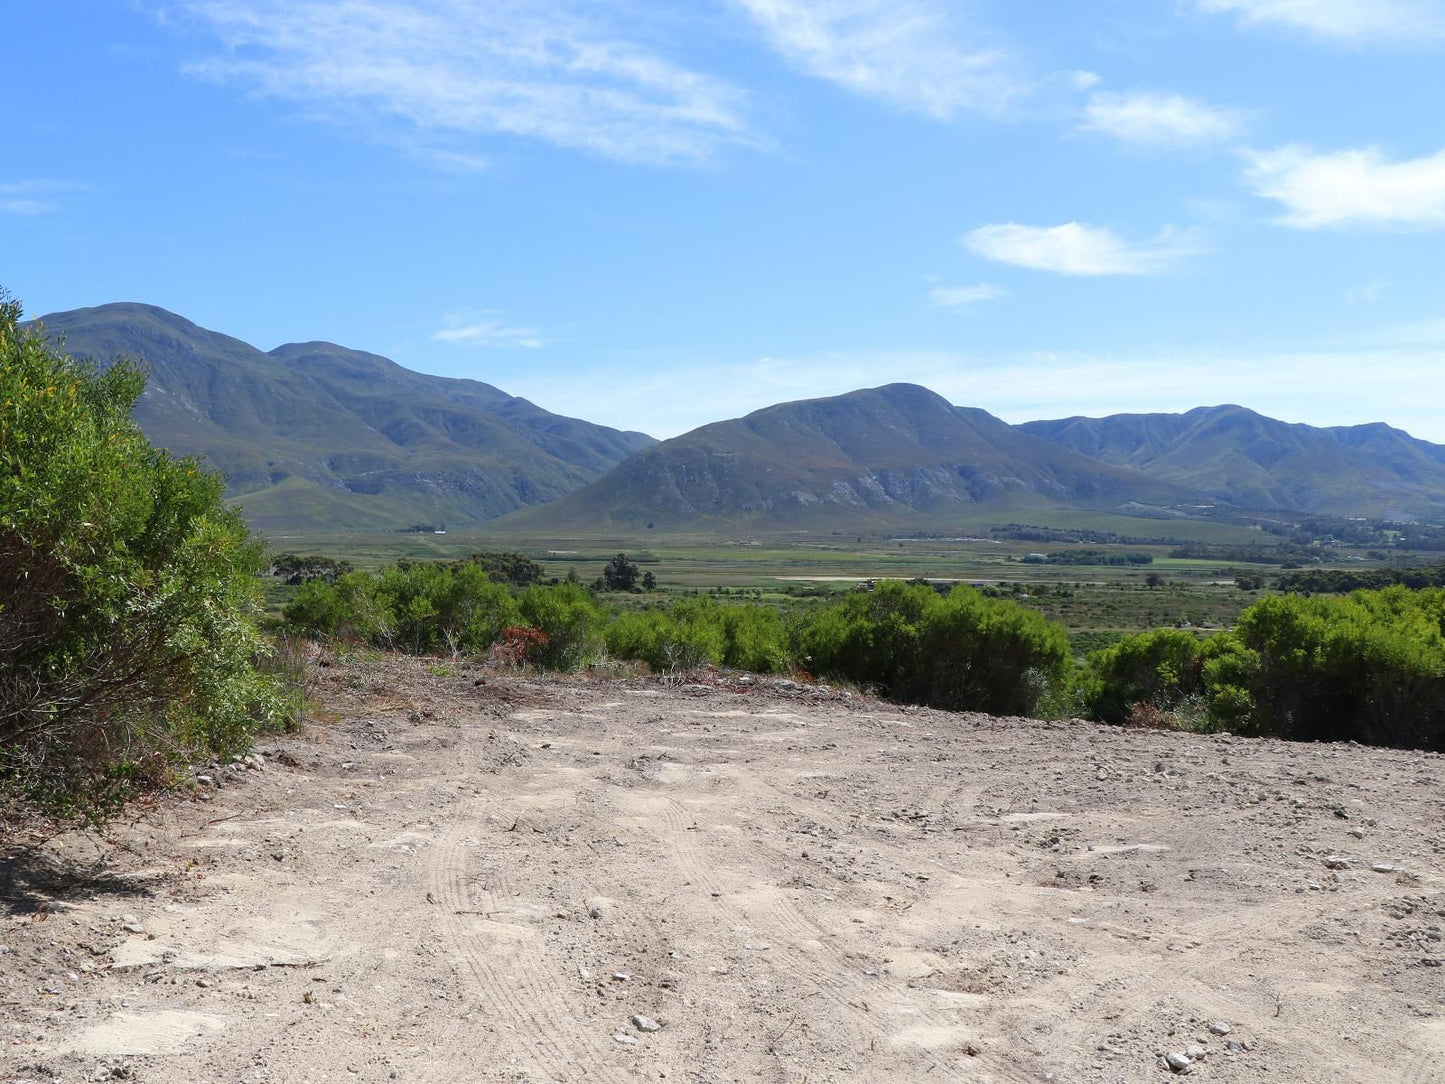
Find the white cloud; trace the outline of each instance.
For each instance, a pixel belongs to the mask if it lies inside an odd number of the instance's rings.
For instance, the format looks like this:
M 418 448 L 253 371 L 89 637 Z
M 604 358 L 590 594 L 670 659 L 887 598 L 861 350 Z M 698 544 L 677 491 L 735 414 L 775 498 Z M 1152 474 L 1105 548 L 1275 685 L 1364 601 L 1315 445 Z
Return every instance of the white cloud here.
M 501 313 L 484 313 L 479 317 L 470 319 L 462 316 L 447 317 L 446 321 L 447 326 L 434 332 L 431 337 L 437 341 L 451 344 L 483 348 L 520 348 L 537 349 L 545 345 L 542 336 L 536 331 L 529 328 L 507 326 Z
M 1102 133 L 1123 141 L 1142 145 L 1171 146 L 1217 142 L 1233 138 L 1240 126 L 1240 119 L 1237 113 L 1179 95 L 1136 91 L 1127 93 L 1101 92 L 1093 95 L 1085 107 L 1082 128 Z
M 1087 91 L 1102 82 L 1102 77 L 1095 72 L 1084 70 L 1076 70 L 1067 74 L 1071 84 L 1077 91 Z
M 963 111 L 998 112 L 1028 89 L 1005 50 L 979 41 L 980 30 L 959 24 L 955 6 L 943 0 L 734 0 L 752 17 L 773 48 L 807 74 L 841 85 L 851 91 L 944 121 Z
M 1233 13 L 1247 25 L 1272 24 L 1302 30 L 1315 36 L 1351 42 L 1378 39 L 1414 40 L 1445 36 L 1445 15 L 1437 0 L 1196 0 L 1198 7 L 1206 13 Z
M 971 307 L 978 304 L 1007 298 L 1011 293 L 1005 288 L 991 283 L 981 283 L 973 286 L 963 287 L 939 287 L 929 290 L 929 300 L 937 307 L 960 309 Z
M 1307 229 L 1341 226 L 1369 226 L 1403 228 L 1436 228 L 1445 226 L 1445 149 L 1430 156 L 1394 162 L 1387 161 L 1377 147 L 1317 154 L 1303 147 L 1292 145 L 1265 152 L 1249 152 L 1246 182 L 1257 195 L 1284 204 L 1286 212 L 1278 221 L 1285 225 Z
M 624 30 L 587 15 L 600 9 L 553 0 L 176 0 L 203 30 L 221 40 L 226 52 L 188 66 L 193 74 L 250 85 L 263 95 L 296 102 L 383 139 L 422 140 L 431 150 L 474 165 L 476 138 L 499 135 L 523 137 L 626 161 L 690 165 L 708 162 L 723 145 L 761 145 L 744 120 L 744 94 L 728 83 L 673 63 L 629 40 Z
M 27 216 L 41 215 L 59 210 L 63 199 L 86 190 L 86 186 L 70 182 L 41 179 L 30 179 L 0 184 L 0 213 Z
M 1038 227 L 1009 223 L 983 226 L 968 233 L 960 240 L 974 253 L 985 258 L 1029 268 L 1079 276 L 1140 275 L 1162 272 L 1187 257 L 1204 251 L 1198 235 L 1193 231 L 1167 226 L 1151 241 L 1130 243 L 1109 229 L 1070 221 L 1055 227 Z

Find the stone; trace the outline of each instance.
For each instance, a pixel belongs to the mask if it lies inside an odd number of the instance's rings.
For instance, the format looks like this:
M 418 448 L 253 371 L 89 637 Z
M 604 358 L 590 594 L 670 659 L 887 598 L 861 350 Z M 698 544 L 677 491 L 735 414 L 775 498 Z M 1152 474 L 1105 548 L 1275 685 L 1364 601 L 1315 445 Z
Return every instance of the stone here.
M 612 1037 L 615 1042 L 626 1045 L 635 1045 L 638 1041 L 636 1037 L 623 1032 L 616 1032 Z
M 1232 1029 L 1231 1025 L 1223 1021 L 1213 1021 L 1208 1026 L 1208 1030 L 1212 1033 L 1218 1036 L 1230 1035 Z
M 1164 1061 L 1168 1068 L 1177 1073 L 1186 1073 L 1192 1068 L 1193 1060 L 1181 1051 L 1171 1051 L 1164 1056 Z
M 651 1018 L 640 1014 L 636 1014 L 631 1017 L 631 1021 L 638 1030 L 645 1032 L 656 1032 L 661 1030 L 662 1025 Z

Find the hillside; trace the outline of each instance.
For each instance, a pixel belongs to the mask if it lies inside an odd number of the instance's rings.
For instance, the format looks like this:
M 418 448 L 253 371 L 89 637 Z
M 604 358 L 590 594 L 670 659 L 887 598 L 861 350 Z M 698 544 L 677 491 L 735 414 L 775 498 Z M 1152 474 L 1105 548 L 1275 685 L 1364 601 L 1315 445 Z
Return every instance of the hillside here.
M 1382 423 L 1326 428 L 1281 422 L 1237 405 L 1198 408 L 1182 414 L 1122 414 L 1096 419 L 1080 417 L 1025 423 L 1021 430 L 1103 462 L 1135 468 L 1161 480 L 1209 494 L 1222 502 L 1249 508 L 1407 520 L 1445 518 L 1445 447 L 1420 440 Z
M 435 377 L 407 370 L 387 358 L 322 342 L 283 345 L 268 353 L 156 307 L 126 303 L 51 314 L 42 318 L 46 331 L 74 355 L 106 361 L 120 354 L 142 360 L 150 380 L 134 415 L 152 442 L 177 454 L 200 456 L 226 476 L 228 492 L 257 528 L 273 530 L 395 529 L 416 523 L 474 524 L 575 490 L 654 440 L 549 412 L 479 381 Z
M 507 518 L 504 526 L 540 530 L 608 525 L 672 527 L 733 524 L 763 526 L 883 526 L 946 521 L 963 510 L 1079 507 L 1138 512 L 1160 511 L 1193 498 L 1187 491 L 1126 467 L 1103 464 L 1018 430 L 980 410 L 956 407 L 922 386 L 895 384 L 833 397 L 774 405 L 741 418 L 707 425 L 638 454 L 593 483 L 552 504 Z

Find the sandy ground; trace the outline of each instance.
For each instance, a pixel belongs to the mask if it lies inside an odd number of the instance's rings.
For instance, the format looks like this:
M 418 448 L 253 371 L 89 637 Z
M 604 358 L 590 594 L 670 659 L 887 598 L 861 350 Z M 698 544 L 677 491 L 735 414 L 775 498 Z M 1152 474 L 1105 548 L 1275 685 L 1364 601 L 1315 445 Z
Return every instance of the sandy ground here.
M 1342 746 L 1302 746 L 908 710 L 822 688 L 714 675 L 700 684 L 532 679 L 467 669 L 436 677 L 424 659 L 317 668 L 317 694 L 329 709 L 304 737 L 263 742 L 264 764 L 207 771 L 189 799 L 159 805 L 105 837 L 70 834 L 0 864 L 0 1081 L 770 1081 L 1134 1082 L 1172 1079 L 1160 1055 L 1187 1054 L 1191 1078 L 1229 1082 L 1445 1082 L 1445 794 L 1440 756 Z

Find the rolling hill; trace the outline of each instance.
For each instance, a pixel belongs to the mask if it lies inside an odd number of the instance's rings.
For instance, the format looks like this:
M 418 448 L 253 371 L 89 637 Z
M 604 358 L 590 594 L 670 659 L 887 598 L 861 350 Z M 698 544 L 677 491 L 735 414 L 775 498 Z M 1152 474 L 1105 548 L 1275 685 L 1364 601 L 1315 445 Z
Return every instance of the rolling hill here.
M 149 383 L 133 414 L 152 442 L 180 455 L 197 455 L 227 477 L 227 494 L 261 530 L 399 529 L 415 523 L 473 524 L 570 493 L 654 441 L 644 434 L 621 431 L 554 414 L 479 381 L 435 377 L 407 370 L 387 358 L 322 342 L 287 344 L 268 353 L 153 306 L 123 303 L 49 314 L 41 324 L 71 354 L 104 362 L 120 354 L 141 360 L 149 373 Z
M 555 502 L 509 516 L 499 527 L 543 531 L 611 526 L 667 528 L 736 525 L 776 527 L 891 526 L 945 522 L 967 509 L 1088 508 L 1144 514 L 1173 514 L 1173 507 L 1194 498 L 1187 490 L 1126 467 L 1103 464 L 1014 428 L 981 410 L 956 407 L 924 387 L 894 384 L 833 397 L 775 405 L 737 419 L 707 425 L 638 453 L 596 481 Z
M 1278 421 L 1237 405 L 1197 408 L 1182 414 L 1120 414 L 1097 419 L 1080 417 L 1024 423 L 1021 430 L 1105 463 L 1135 468 L 1151 476 L 1244 508 L 1401 520 L 1445 520 L 1445 447 L 1420 440 L 1382 423 L 1342 427 L 1315 427 Z

